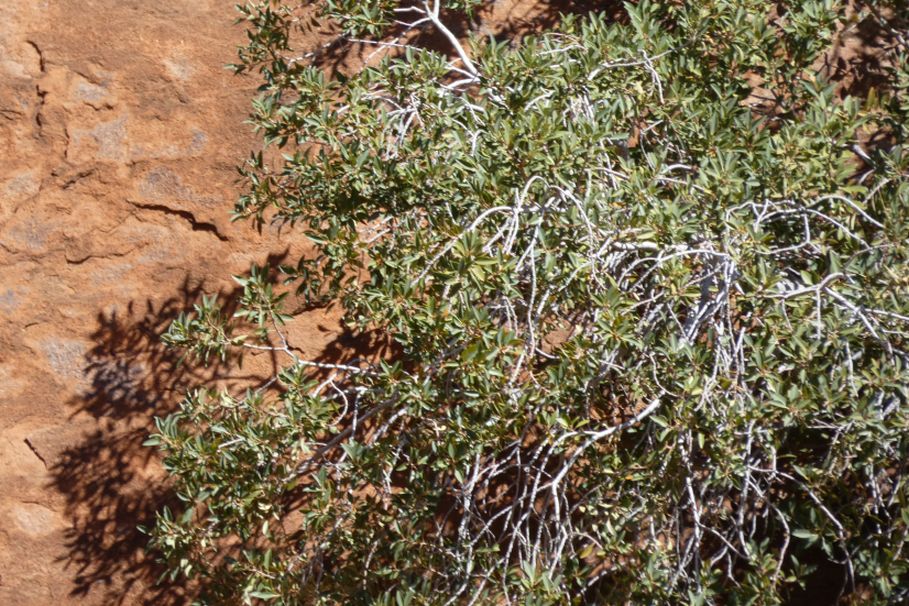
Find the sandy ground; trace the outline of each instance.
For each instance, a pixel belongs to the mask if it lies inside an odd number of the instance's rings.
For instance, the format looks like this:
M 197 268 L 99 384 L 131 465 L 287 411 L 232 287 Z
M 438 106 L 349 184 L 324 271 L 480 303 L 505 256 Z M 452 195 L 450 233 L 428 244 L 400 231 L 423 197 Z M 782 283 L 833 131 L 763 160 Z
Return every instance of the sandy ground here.
M 125 604 L 181 604 L 187 601 L 178 588 L 153 584 L 160 572 L 143 552 L 144 538 L 137 530 L 167 498 L 158 464 L 141 444 L 151 427 L 151 418 L 173 406 L 183 388 L 200 378 L 161 347 L 157 338 L 177 312 L 190 306 L 200 293 L 231 289 L 230 274 L 246 271 L 251 263 L 278 262 L 294 243 L 228 220 L 237 191 L 235 166 L 256 144 L 244 121 L 255 84 L 224 69 L 245 35 L 234 22 L 233 0 L 0 0 L 0 605 Z M 317 316 L 302 320 L 298 342 L 317 355 L 333 335 L 331 323 Z M 256 373 L 255 363 L 241 372 Z

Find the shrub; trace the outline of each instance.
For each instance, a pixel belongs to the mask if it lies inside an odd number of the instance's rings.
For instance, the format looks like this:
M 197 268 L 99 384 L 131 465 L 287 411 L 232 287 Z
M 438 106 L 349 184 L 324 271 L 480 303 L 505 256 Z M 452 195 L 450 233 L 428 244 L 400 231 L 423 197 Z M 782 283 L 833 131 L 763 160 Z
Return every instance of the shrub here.
M 320 4 L 253 2 L 241 8 L 250 33 L 237 70 L 258 70 L 264 82 L 252 121 L 279 156 L 255 154 L 243 168 L 249 189 L 236 206 L 236 217 L 291 224 L 312 242 L 314 252 L 275 276 L 257 267 L 243 278 L 239 313 L 227 319 L 213 297 L 173 323 L 165 341 L 205 357 L 262 348 L 281 356 L 283 366 L 268 383 L 235 394 L 200 385 L 148 441 L 162 449 L 183 509 L 161 511 L 151 539 L 174 574 L 201 579 L 206 603 L 349 604 L 559 603 L 774 604 L 797 599 L 799 588 L 821 574 L 832 596 L 883 604 L 909 599 L 909 493 L 905 476 L 909 452 L 909 175 L 906 42 L 880 2 L 853 12 L 849 2 L 726 0 L 626 4 L 624 16 L 612 23 L 599 13 L 567 17 L 537 36 L 457 37 L 446 24 L 481 21 L 484 7 L 476 0 L 439 4 L 330 0 Z M 306 361 L 285 335 L 292 301 L 341 301 L 351 331 L 386 335 L 396 352 L 382 360 Z M 881 67 L 884 83 L 863 99 L 845 94 L 820 66 L 838 31 L 858 24 L 885 24 L 896 41 Z M 340 27 L 340 39 L 303 59 L 292 42 L 314 7 Z M 329 50 L 358 44 L 376 53 L 363 69 L 333 76 L 321 63 Z

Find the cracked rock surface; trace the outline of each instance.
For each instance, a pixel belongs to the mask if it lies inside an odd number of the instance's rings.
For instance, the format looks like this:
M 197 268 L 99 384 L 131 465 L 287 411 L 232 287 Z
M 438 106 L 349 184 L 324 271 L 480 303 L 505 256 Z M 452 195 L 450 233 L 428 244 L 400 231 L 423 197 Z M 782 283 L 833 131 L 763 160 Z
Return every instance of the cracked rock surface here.
M 201 293 L 231 292 L 230 275 L 246 271 L 251 263 L 279 262 L 293 246 L 274 233 L 257 234 L 248 224 L 230 224 L 229 213 L 237 193 L 235 166 L 256 144 L 244 121 L 255 84 L 223 69 L 245 36 L 235 24 L 232 0 L 22 0 L 0 3 L 0 605 L 185 604 L 185 588 L 154 584 L 160 571 L 143 551 L 145 540 L 135 526 L 152 522 L 155 510 L 170 498 L 153 452 L 141 446 L 156 414 L 163 414 L 177 402 L 183 389 L 211 376 L 178 364 L 157 340 L 176 313 L 190 307 Z M 311 329 L 305 322 L 296 328 L 316 355 L 334 329 Z M 264 357 L 243 366 L 246 379 L 270 364 Z

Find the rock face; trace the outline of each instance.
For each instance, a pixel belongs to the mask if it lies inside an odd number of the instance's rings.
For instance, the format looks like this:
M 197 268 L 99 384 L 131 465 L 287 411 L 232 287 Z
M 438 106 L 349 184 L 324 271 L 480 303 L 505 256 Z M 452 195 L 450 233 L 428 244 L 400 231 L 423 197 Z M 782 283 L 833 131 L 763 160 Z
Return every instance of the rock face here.
M 277 263 L 290 248 L 274 234 L 259 235 L 246 224 L 230 224 L 229 211 L 237 193 L 234 167 L 256 143 L 244 121 L 255 84 L 224 70 L 244 34 L 233 22 L 233 0 L 30 0 L 0 2 L 0 604 L 45 606 L 49 604 L 186 604 L 183 589 L 153 583 L 160 572 L 143 550 L 145 540 L 135 526 L 152 522 L 154 511 L 169 498 L 153 453 L 141 447 L 155 414 L 166 413 L 187 385 L 207 376 L 178 364 L 157 339 L 176 313 L 190 306 L 202 292 L 229 291 L 231 274 L 245 271 L 251 263 Z M 305 320 L 302 330 L 316 354 L 332 330 L 308 331 Z M 243 367 L 246 374 L 256 373 L 256 363 Z

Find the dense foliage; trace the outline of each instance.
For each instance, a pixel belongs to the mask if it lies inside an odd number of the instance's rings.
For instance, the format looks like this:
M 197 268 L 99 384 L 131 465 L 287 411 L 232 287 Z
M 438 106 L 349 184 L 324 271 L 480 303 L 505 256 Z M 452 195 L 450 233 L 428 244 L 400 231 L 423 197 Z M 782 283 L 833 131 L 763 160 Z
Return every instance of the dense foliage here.
M 480 23 L 487 7 L 477 0 L 445 3 L 328 0 L 319 4 L 252 2 L 241 9 L 251 31 L 238 70 L 259 70 L 264 83 L 252 119 L 268 143 L 284 155 L 255 154 L 243 169 L 250 187 L 235 209 L 238 217 L 289 224 L 313 242 L 313 253 L 275 275 L 262 268 L 243 278 L 239 313 L 228 318 L 213 297 L 174 323 L 164 339 L 205 359 L 257 348 L 281 355 L 282 369 L 266 384 L 233 394 L 200 385 L 149 441 L 164 450 L 183 511 L 162 510 L 151 539 L 174 573 L 202 580 L 204 603 L 375 604 L 774 604 L 797 599 L 799 588 L 819 577 L 829 599 L 893 605 L 909 599 L 909 188 L 907 40 L 891 5 L 818 0 L 770 3 L 754 0 L 630 3 L 616 23 L 597 13 L 562 18 L 554 29 L 534 36 L 458 37 L 445 23 Z M 287 335 L 297 304 L 341 301 L 351 331 L 386 335 L 396 346 L 384 360 L 305 360 Z M 877 26 L 887 40 L 876 90 L 851 97 L 822 60 L 840 31 Z M 293 42 L 315 11 L 338 24 L 339 38 L 303 56 Z M 327 52 L 358 47 L 367 63 L 342 75 L 324 68 Z

